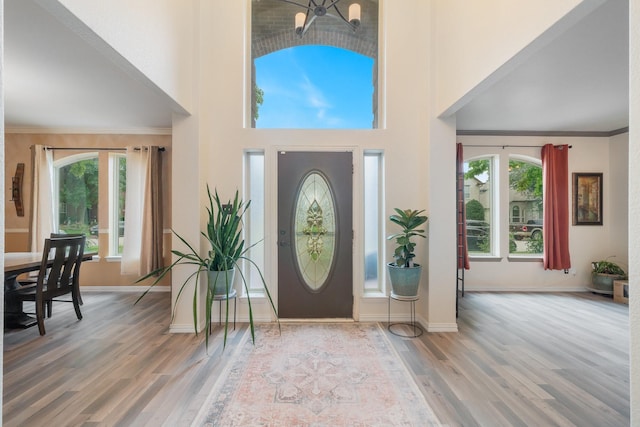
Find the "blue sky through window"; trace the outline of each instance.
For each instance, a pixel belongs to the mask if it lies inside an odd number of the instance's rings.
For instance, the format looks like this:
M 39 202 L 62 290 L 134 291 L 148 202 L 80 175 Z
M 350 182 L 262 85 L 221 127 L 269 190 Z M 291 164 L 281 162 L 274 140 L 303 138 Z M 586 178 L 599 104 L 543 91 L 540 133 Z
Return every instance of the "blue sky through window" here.
M 372 105 L 373 85 L 372 81 L 373 59 L 348 50 L 327 46 L 298 46 L 274 52 L 255 60 L 256 83 L 264 92 L 264 102 L 260 107 L 256 128 L 296 128 L 371 129 L 373 120 Z

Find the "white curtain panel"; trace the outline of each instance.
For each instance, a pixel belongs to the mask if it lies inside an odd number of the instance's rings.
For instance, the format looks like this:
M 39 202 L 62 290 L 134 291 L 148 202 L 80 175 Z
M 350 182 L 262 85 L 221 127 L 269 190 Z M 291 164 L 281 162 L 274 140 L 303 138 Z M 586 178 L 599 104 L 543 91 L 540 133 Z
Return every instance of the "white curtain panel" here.
M 44 239 L 49 238 L 54 229 L 54 220 L 56 211 L 53 201 L 53 155 L 52 151 L 41 145 L 32 146 L 33 166 L 32 193 L 32 206 L 30 219 L 31 225 L 31 234 L 30 251 L 41 252 L 44 248 Z
M 147 149 L 137 149 L 133 147 L 128 147 L 126 154 L 126 185 L 125 208 L 125 224 L 123 248 L 121 263 L 121 273 L 140 276 L 141 272 L 142 243 L 144 204 L 144 197 L 148 184 L 147 179 L 150 160 L 150 151 Z

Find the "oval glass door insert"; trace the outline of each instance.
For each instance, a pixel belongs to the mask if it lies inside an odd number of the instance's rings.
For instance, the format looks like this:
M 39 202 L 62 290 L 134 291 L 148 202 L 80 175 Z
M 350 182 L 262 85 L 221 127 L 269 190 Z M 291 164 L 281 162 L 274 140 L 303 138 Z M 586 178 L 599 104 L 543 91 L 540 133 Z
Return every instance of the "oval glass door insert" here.
M 305 176 L 296 199 L 294 232 L 295 236 L 295 257 L 299 273 L 307 287 L 313 291 L 318 291 L 326 281 L 329 276 L 336 252 L 335 246 L 336 240 L 336 218 L 334 197 L 326 179 L 319 173 L 314 171 Z

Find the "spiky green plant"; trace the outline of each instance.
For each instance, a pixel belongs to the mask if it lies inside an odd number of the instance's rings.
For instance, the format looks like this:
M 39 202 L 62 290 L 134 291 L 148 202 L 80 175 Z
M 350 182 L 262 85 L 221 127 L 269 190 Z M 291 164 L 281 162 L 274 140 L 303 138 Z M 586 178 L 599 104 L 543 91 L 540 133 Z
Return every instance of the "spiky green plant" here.
M 626 273 L 623 268 L 613 262 L 607 260 L 611 257 L 604 260 L 596 261 L 592 262 L 592 267 L 593 273 L 604 274 L 608 274 L 626 277 Z
M 148 289 L 136 300 L 136 304 L 158 283 L 177 266 L 187 265 L 197 268 L 184 281 L 179 288 L 177 298 L 179 299 L 188 283 L 195 278 L 195 283 L 193 297 L 193 318 L 195 334 L 198 334 L 198 292 L 201 273 L 212 271 L 227 271 L 235 268 L 241 277 L 248 305 L 249 320 L 252 339 L 255 343 L 255 329 L 248 283 L 239 264 L 243 260 L 257 270 L 274 313 L 279 324 L 277 311 L 261 270 L 255 262 L 246 256 L 247 252 L 257 243 L 246 248 L 242 233 L 242 219 L 250 205 L 250 201 L 244 203 L 240 198 L 236 189 L 234 200 L 223 204 L 216 190 L 213 196 L 207 184 L 208 205 L 207 209 L 208 217 L 206 232 L 201 232 L 209 247 L 206 256 L 201 256 L 198 251 L 173 229 L 174 235 L 187 247 L 188 251 L 180 251 L 175 249 L 171 251 L 177 258 L 171 265 L 156 270 L 138 279 L 136 283 L 155 277 L 155 279 Z M 212 304 L 214 300 L 214 293 L 211 286 L 207 286 L 205 305 L 205 342 L 208 347 L 211 324 Z M 226 347 L 229 322 L 229 296 L 233 289 L 233 284 L 226 282 L 226 314 L 225 318 L 223 347 Z M 173 320 L 177 304 L 172 313 Z
M 395 264 L 400 267 L 411 267 L 413 263 L 415 244 L 410 238 L 417 236 L 424 238 L 426 237 L 424 229 L 416 229 L 421 225 L 427 222 L 428 217 L 420 214 L 425 210 L 413 210 L 409 209 L 403 210 L 395 207 L 396 214 L 392 214 L 389 218 L 392 222 L 398 225 L 402 228 L 402 232 L 396 233 L 388 236 L 387 239 L 390 240 L 395 239 L 397 246 L 394 253 Z

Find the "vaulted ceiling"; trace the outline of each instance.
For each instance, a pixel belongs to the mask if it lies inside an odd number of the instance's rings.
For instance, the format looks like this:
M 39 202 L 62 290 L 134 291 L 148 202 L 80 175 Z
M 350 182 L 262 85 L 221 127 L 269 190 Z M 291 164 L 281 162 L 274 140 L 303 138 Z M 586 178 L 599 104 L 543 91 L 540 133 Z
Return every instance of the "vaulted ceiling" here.
M 172 102 L 150 88 L 103 55 L 32 0 L 5 0 L 5 44 L 4 48 L 5 110 L 5 124 L 6 128 L 127 129 L 171 128 Z M 505 77 L 481 93 L 456 113 L 458 130 L 485 131 L 558 131 L 609 132 L 628 126 L 628 0 L 610 0 L 539 51 Z

